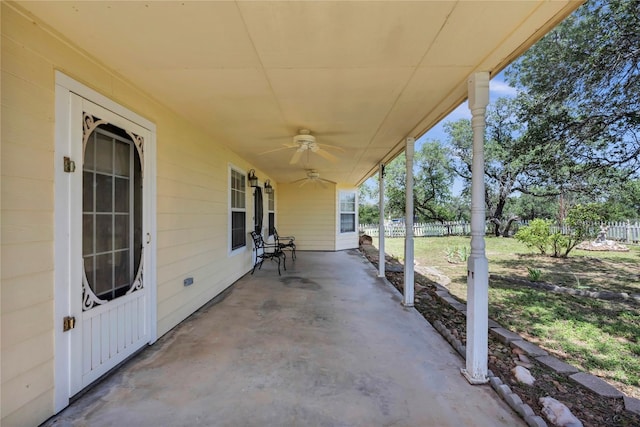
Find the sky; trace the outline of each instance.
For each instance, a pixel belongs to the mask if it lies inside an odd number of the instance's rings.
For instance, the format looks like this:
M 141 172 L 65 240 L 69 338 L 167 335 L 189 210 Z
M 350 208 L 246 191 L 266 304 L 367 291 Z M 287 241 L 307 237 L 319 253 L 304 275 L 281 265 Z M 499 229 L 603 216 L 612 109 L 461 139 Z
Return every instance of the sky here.
M 416 151 L 428 140 L 437 140 L 444 141 L 446 137 L 443 126 L 445 122 L 450 122 L 465 118 L 467 119 L 471 119 L 471 114 L 466 101 L 465 101 L 428 132 L 416 141 Z M 512 98 L 516 96 L 517 90 L 509 85 L 505 82 L 503 73 L 501 72 L 490 81 L 490 102 L 495 102 L 496 99 L 502 97 L 507 97 Z
M 416 141 L 415 151 L 418 151 L 425 142 L 429 140 L 434 140 L 445 141 L 447 136 L 444 130 L 444 123 L 454 121 L 465 118 L 471 120 L 471 114 L 466 100 L 435 126 Z M 490 80 L 490 103 L 501 97 L 507 97 L 512 98 L 516 96 L 517 90 L 506 83 L 502 72 Z M 453 195 L 458 195 L 462 192 L 463 184 L 459 178 L 455 180 L 452 190 Z M 377 186 L 377 175 L 367 181 L 368 185 L 373 187 Z

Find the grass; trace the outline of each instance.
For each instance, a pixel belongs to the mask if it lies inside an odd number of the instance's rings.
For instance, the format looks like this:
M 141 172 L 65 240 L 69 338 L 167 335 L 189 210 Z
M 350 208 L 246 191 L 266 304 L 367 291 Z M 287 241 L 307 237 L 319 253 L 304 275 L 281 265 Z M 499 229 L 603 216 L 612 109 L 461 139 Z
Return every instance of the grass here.
M 522 286 L 507 280 L 491 280 L 489 292 L 490 316 L 504 326 L 520 334 L 582 370 L 591 372 L 613 383 L 629 395 L 640 398 L 640 303 L 629 301 L 612 301 L 558 294 Z M 640 247 L 631 247 L 629 252 L 597 252 L 575 251 L 566 259 L 557 259 L 536 254 L 514 239 L 486 238 L 486 251 L 491 273 L 508 278 L 531 279 L 530 270 L 539 271 L 539 280 L 573 288 L 640 294 Z M 468 237 L 415 238 L 415 257 L 418 267 L 434 268 L 451 279 L 450 292 L 462 300 L 466 300 L 466 262 L 456 255 L 461 247 L 468 247 L 471 241 Z M 404 239 L 388 238 L 384 240 L 386 253 L 403 260 Z

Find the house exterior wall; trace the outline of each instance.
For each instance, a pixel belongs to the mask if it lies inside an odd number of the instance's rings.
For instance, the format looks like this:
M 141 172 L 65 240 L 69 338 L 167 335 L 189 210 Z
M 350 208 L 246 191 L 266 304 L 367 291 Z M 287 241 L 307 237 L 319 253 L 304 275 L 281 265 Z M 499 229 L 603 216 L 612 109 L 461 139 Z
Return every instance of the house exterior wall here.
M 247 171 L 252 167 L 224 146 L 121 78 L 87 54 L 2 2 L 2 119 L 1 198 L 2 202 L 1 343 L 1 426 L 38 425 L 54 413 L 54 325 L 61 326 L 61 319 L 54 319 L 54 163 L 62 160 L 55 157 L 55 70 L 60 71 L 153 122 L 157 127 L 156 149 L 157 153 L 157 333 L 161 336 L 248 271 L 251 266 L 251 243 L 237 253 L 230 255 L 228 231 L 229 165 Z M 247 187 L 247 232 L 252 228 L 253 199 Z M 317 205 L 316 210 L 331 209 L 327 214 L 318 213 L 320 218 L 333 217 L 334 205 Z M 194 284 L 188 287 L 182 286 L 185 277 L 194 277 Z M 260 171 L 256 171 L 261 178 L 270 178 Z
M 317 184 L 309 183 L 301 187 L 297 184 L 289 184 L 279 183 L 276 192 L 278 211 L 276 215 L 276 225 L 279 233 L 283 235 L 294 236 L 297 250 L 336 250 L 336 222 L 335 218 L 336 204 L 336 194 L 335 185 L 327 184 L 325 188 Z

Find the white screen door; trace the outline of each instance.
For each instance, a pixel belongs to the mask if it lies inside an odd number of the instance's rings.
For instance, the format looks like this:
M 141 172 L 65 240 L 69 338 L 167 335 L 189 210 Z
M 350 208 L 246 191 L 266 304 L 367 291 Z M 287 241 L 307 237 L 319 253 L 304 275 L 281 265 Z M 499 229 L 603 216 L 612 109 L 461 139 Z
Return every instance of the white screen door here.
M 76 95 L 72 95 L 70 120 L 72 144 L 82 162 L 76 162 L 76 170 L 71 174 L 70 193 L 70 233 L 69 256 L 72 275 L 69 284 L 70 308 L 76 319 L 75 328 L 68 331 L 70 340 L 69 389 L 72 396 L 113 368 L 150 341 L 149 284 L 144 271 L 150 261 L 145 252 L 151 237 L 148 227 L 149 209 L 145 172 L 145 144 L 150 138 L 150 131 Z

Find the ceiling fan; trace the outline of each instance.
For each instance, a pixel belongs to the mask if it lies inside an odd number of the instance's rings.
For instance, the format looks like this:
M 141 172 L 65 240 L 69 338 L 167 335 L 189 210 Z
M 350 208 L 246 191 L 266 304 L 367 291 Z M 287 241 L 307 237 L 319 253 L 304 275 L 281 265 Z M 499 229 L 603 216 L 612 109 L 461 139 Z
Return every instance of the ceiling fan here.
M 298 134 L 293 137 L 293 142 L 289 144 L 283 144 L 284 148 L 279 148 L 261 153 L 264 154 L 285 149 L 296 149 L 292 156 L 289 163 L 292 164 L 296 164 L 304 153 L 315 153 L 328 160 L 333 162 L 337 162 L 337 158 L 323 148 L 317 143 L 315 138 L 308 129 L 300 129 Z M 341 148 L 333 145 L 323 144 L 323 147 L 341 150 Z
M 317 184 L 324 188 L 327 188 L 326 183 L 336 184 L 335 182 L 320 177 L 320 175 L 318 171 L 314 169 L 310 169 L 306 171 L 306 177 L 292 182 L 292 184 L 299 183 L 300 188 L 301 187 L 308 183 L 312 183 Z

